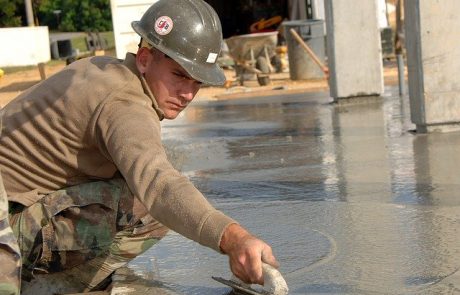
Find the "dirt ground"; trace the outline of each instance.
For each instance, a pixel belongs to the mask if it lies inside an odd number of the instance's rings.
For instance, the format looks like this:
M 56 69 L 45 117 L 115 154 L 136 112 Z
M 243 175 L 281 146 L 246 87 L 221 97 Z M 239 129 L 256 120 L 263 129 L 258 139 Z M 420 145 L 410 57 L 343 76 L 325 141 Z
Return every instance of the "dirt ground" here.
M 236 79 L 234 70 L 224 70 L 229 82 L 226 87 L 203 87 L 197 95 L 196 100 L 210 100 L 231 99 L 247 97 L 254 97 L 275 94 L 281 92 L 286 93 L 311 92 L 328 90 L 328 84 L 326 78 L 322 79 L 294 81 L 290 79 L 289 73 L 276 73 L 270 75 L 271 80 L 271 84 L 264 86 L 259 86 L 256 80 L 245 81 L 244 85 L 241 87 Z M 4 106 L 23 91 L 39 82 L 40 78 L 38 67 L 30 69 L 6 74 L 0 78 L 0 108 Z M 393 84 L 397 84 L 397 68 L 394 61 L 384 61 L 384 75 L 385 85 Z M 48 77 L 61 70 L 65 65 L 65 63 L 45 67 L 46 75 Z

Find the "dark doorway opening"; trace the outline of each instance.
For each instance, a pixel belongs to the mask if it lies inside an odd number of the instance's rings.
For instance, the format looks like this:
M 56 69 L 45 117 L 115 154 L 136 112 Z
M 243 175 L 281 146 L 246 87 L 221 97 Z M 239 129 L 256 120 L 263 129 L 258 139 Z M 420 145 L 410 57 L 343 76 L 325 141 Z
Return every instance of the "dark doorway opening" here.
M 251 25 L 263 19 L 267 20 L 274 17 L 279 16 L 283 19 L 288 18 L 288 9 L 287 0 L 234 0 L 230 1 L 218 0 L 206 0 L 216 11 L 220 18 L 222 24 L 223 36 L 225 39 L 235 35 L 247 34 L 251 32 L 250 29 Z M 273 26 L 272 30 L 276 30 L 276 26 Z M 271 30 L 270 26 L 267 30 Z

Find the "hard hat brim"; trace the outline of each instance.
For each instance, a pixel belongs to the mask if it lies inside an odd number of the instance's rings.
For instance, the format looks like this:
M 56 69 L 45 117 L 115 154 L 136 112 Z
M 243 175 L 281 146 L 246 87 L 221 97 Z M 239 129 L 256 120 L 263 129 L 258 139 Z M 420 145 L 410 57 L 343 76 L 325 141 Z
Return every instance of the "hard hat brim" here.
M 175 59 L 172 57 L 175 61 L 183 67 L 191 77 L 198 81 L 202 82 L 204 84 L 214 86 L 220 86 L 224 84 L 226 80 L 223 69 L 217 63 L 206 65 L 196 64 L 191 61 L 186 60 L 182 59 Z

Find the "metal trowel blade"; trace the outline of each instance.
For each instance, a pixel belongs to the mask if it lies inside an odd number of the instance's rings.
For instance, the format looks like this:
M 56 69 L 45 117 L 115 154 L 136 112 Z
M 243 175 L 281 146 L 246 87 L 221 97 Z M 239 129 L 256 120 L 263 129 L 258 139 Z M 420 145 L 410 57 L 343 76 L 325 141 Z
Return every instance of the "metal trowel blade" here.
M 219 282 L 232 288 L 233 288 L 233 290 L 234 294 L 245 295 L 271 295 L 271 294 L 265 291 L 259 291 L 254 289 L 250 287 L 245 286 L 231 280 L 228 280 L 220 277 L 216 277 L 212 276 L 213 279 Z

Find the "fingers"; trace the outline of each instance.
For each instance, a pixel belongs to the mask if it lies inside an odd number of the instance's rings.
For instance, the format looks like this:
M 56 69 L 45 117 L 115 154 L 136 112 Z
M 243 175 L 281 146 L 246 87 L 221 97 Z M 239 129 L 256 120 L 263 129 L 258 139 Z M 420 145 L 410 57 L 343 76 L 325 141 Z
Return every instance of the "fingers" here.
M 230 266 L 233 273 L 236 276 L 244 282 L 250 284 L 259 284 L 263 286 L 264 282 L 262 266 L 262 262 L 269 264 L 276 268 L 280 265 L 279 264 L 274 256 L 271 248 L 264 242 L 254 237 L 252 237 L 240 246 L 237 256 L 229 254 L 230 262 Z
M 271 247 L 263 241 L 257 238 L 248 232 L 238 224 L 233 224 L 228 226 L 222 237 L 220 245 L 221 250 L 229 256 L 229 261 L 231 270 L 234 275 L 244 282 L 250 284 L 264 284 L 263 278 L 262 262 L 269 264 L 278 269 L 279 264 L 273 254 Z
M 261 260 L 266 263 L 276 268 L 279 268 L 280 265 L 273 254 L 272 250 L 268 245 L 267 248 L 263 250 Z
M 251 283 L 253 283 L 263 285 L 264 281 L 263 280 L 262 261 L 261 258 L 262 254 L 262 250 L 258 250 L 257 252 L 252 255 L 251 254 L 248 258 L 248 264 L 246 267 L 247 272 Z
M 236 256 L 229 256 L 230 267 L 233 274 L 246 284 L 251 284 L 255 283 L 259 284 L 263 284 L 263 280 L 261 258 L 261 254 L 254 253 L 248 252 L 243 252 Z

